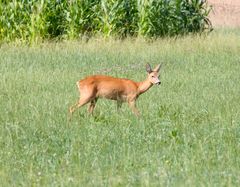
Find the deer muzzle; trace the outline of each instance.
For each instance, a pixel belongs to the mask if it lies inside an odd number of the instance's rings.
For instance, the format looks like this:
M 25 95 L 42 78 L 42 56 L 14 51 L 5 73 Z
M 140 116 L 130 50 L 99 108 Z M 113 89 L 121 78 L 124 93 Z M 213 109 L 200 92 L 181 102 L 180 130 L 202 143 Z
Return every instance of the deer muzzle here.
M 160 80 L 159 82 L 156 82 L 156 85 L 160 85 L 161 84 Z

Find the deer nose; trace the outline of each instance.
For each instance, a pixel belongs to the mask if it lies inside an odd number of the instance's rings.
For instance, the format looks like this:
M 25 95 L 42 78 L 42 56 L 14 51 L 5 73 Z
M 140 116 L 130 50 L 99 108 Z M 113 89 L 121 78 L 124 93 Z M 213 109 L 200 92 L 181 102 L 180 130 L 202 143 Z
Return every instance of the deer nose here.
M 155 84 L 159 85 L 161 84 L 161 83 L 160 81 Z

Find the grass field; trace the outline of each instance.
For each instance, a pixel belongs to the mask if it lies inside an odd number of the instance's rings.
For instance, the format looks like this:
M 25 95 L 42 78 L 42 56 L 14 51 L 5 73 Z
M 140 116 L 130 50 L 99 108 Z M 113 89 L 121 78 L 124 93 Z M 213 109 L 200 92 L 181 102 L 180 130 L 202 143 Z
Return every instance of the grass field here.
M 240 34 L 239 30 L 228 31 L 215 31 L 206 37 L 192 36 L 176 39 L 162 39 L 152 42 L 145 42 L 141 40 L 105 41 L 98 39 L 92 40 L 87 43 L 82 42 L 48 43 L 30 47 L 7 44 L 2 45 L 0 49 L 0 178 L 1 186 L 240 186 L 240 180 Z M 142 115 L 139 119 L 135 117 L 125 103 L 118 113 L 115 102 L 106 100 L 99 100 L 93 117 L 87 115 L 86 106 L 82 108 L 75 113 L 71 122 L 67 120 L 68 107 L 76 102 L 78 94 L 75 82 L 84 77 L 91 74 L 104 74 L 141 81 L 146 77 L 145 66 L 147 62 L 153 64 L 164 63 L 161 76 L 162 85 L 153 87 L 138 99 L 138 107 Z

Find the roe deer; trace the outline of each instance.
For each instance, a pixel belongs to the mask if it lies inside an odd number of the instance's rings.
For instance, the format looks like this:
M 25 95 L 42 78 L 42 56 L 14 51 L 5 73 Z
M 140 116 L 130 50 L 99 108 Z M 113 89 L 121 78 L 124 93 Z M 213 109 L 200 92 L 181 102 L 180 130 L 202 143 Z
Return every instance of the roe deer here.
M 161 83 L 159 79 L 159 72 L 161 65 L 157 65 L 153 71 L 148 63 L 146 66 L 146 70 L 148 74 L 146 80 L 140 82 L 136 82 L 128 79 L 118 78 L 110 77 L 112 76 L 96 75 L 90 76 L 77 82 L 77 86 L 80 93 L 80 98 L 75 105 L 71 106 L 69 110 L 71 114 L 78 108 L 88 103 L 90 103 L 88 110 L 89 113 L 93 113 L 98 98 L 104 98 L 114 100 L 116 100 L 118 108 L 121 106 L 122 102 L 128 102 L 129 107 L 131 108 L 134 114 L 138 116 L 139 113 L 136 107 L 136 101 L 138 97 L 152 87 L 153 84 L 160 85 Z

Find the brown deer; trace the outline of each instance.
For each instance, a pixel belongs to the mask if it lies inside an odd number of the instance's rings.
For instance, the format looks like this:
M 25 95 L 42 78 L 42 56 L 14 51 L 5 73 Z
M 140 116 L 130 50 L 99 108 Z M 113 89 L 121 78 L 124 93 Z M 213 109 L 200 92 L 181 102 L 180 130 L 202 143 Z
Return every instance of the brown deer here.
M 116 100 L 118 108 L 121 106 L 122 102 L 127 102 L 129 106 L 132 110 L 134 114 L 138 116 L 139 112 L 136 107 L 136 101 L 139 96 L 145 92 L 155 84 L 160 85 L 161 83 L 159 79 L 159 73 L 161 66 L 160 64 L 156 66 L 153 70 L 149 64 L 146 65 L 147 76 L 146 80 L 140 82 L 136 82 L 132 80 L 120 78 L 115 78 L 110 76 L 98 75 L 89 76 L 81 80 L 76 83 L 80 94 L 80 98 L 75 105 L 71 106 L 69 110 L 71 114 L 78 108 L 88 103 L 90 103 L 88 110 L 88 112 L 92 114 L 96 104 L 98 98 L 104 98 L 112 100 Z

